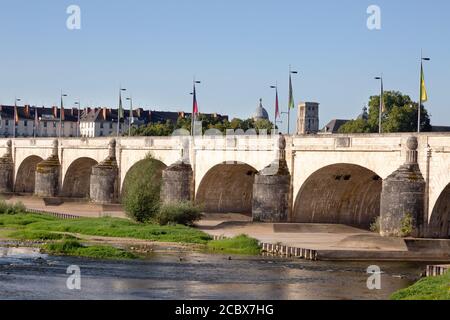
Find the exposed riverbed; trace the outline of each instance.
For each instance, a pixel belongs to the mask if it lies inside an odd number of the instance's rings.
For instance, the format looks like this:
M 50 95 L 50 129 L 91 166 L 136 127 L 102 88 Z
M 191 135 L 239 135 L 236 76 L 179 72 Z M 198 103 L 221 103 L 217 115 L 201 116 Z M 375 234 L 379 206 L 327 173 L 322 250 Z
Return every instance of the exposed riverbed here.
M 155 253 L 143 260 L 131 261 L 102 261 L 68 257 L 55 257 L 43 255 L 32 249 L 12 249 L 0 248 L 0 299 L 386 299 L 395 291 L 413 284 L 419 278 L 425 264 L 403 263 L 378 263 L 383 272 L 381 290 L 368 290 L 366 284 L 368 276 L 366 268 L 374 263 L 324 262 L 312 262 L 300 260 L 289 260 L 267 257 L 233 257 L 230 261 L 228 256 L 211 255 L 194 252 Z M 78 265 L 81 269 L 81 291 L 69 291 L 66 286 L 67 275 L 66 270 L 71 265 Z

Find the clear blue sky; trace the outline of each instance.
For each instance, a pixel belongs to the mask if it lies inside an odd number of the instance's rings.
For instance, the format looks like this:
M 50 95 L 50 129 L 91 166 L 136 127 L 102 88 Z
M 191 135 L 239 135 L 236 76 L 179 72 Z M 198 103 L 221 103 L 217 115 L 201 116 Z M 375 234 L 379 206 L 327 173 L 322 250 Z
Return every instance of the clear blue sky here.
M 12 104 L 16 94 L 27 103 L 41 105 L 57 104 L 61 88 L 70 95 L 66 104 L 70 105 L 79 97 L 83 104 L 117 107 L 118 88 L 121 84 L 130 90 L 137 105 L 154 109 L 191 110 L 190 92 L 194 73 L 203 82 L 198 89 L 200 112 L 217 112 L 243 118 L 249 117 L 257 106 L 260 96 L 272 117 L 274 94 L 269 87 L 277 81 L 280 88 L 280 103 L 285 109 L 288 93 L 288 69 L 289 63 L 302 74 L 294 80 L 295 100 L 321 102 L 321 125 L 333 118 L 354 118 L 372 94 L 378 94 L 378 83 L 372 78 L 383 71 L 386 89 L 400 90 L 417 100 L 419 84 L 419 57 L 421 48 L 433 60 L 425 66 L 429 98 L 427 105 L 434 124 L 450 125 L 450 40 L 450 2 L 446 0 L 421 1 L 413 0 L 318 0 L 314 1 L 292 0 L 166 0 L 162 1 L 52 0 L 1 0 L 0 21 L 0 104 Z M 77 32 L 66 29 L 66 7 L 74 3 L 81 7 L 82 29 Z M 374 3 L 381 7 L 382 27 L 381 31 L 371 31 L 366 28 L 367 7 Z

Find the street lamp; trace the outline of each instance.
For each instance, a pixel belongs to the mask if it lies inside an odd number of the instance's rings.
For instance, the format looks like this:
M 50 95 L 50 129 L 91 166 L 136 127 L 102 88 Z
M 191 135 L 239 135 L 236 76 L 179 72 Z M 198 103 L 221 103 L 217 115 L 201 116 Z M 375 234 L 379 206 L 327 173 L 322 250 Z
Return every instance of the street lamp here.
M 418 133 L 422 132 L 421 131 L 421 120 L 422 102 L 424 100 L 422 100 L 424 80 L 423 66 L 423 62 L 426 61 L 431 61 L 431 59 L 427 57 L 423 57 L 422 53 L 421 55 L 421 61 L 420 59 L 421 66 L 421 70 L 420 89 L 420 93 L 418 109 Z
M 384 95 L 383 80 L 383 76 L 379 76 L 381 77 L 375 77 L 375 80 L 380 80 L 381 84 L 380 97 L 379 116 L 379 132 L 381 135 L 382 131 L 382 116 L 384 109 Z
M 60 109 L 59 126 L 59 138 L 61 138 L 62 134 L 62 122 L 64 115 L 64 103 L 63 101 L 64 97 L 68 97 L 68 95 L 61 92 L 61 104 Z
M 78 139 L 80 132 L 80 114 L 81 104 L 79 99 L 78 101 L 73 104 L 77 106 L 77 126 L 76 135 Z

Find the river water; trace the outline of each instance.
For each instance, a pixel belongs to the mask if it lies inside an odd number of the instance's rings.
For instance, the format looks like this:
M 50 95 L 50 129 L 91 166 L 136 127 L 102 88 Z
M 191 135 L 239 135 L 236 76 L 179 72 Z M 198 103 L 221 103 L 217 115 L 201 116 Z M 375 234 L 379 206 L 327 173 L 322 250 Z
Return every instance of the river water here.
M 10 249 L 0 248 L 0 299 L 53 299 L 125 299 L 180 299 L 184 300 L 197 299 L 350 299 L 387 299 L 392 292 L 410 285 L 416 281 L 425 268 L 424 264 L 393 263 L 314 262 L 299 260 L 291 260 L 268 257 L 232 257 L 191 252 L 180 252 L 153 254 L 146 259 L 135 261 L 102 261 L 79 258 L 46 256 L 26 249 Z M 368 276 L 366 269 L 373 264 L 380 265 L 382 272 L 381 290 L 368 290 L 366 284 Z M 66 282 L 69 275 L 65 273 L 70 265 L 79 265 L 81 272 L 81 290 L 67 290 Z

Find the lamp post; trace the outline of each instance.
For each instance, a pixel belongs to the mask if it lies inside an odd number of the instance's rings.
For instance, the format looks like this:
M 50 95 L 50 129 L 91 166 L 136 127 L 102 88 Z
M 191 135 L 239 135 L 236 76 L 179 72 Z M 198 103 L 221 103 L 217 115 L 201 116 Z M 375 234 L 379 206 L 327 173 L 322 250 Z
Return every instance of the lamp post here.
M 382 116 L 384 109 L 384 95 L 383 80 L 383 76 L 379 76 L 381 77 L 375 77 L 375 80 L 380 80 L 381 84 L 380 96 L 379 115 L 379 134 L 383 133 L 382 132 Z
M 18 110 L 17 103 L 21 101 L 21 99 L 16 97 L 15 99 L 14 108 L 14 124 L 13 137 L 15 140 L 16 136 L 16 132 L 19 120 Z
M 422 102 L 423 102 L 422 98 L 424 86 L 424 82 L 423 65 L 423 61 L 430 61 L 431 59 L 427 57 L 423 57 L 422 53 L 421 56 L 420 62 L 421 66 L 421 70 L 420 89 L 419 101 L 418 110 L 418 133 L 422 132 L 421 131 L 421 120 Z
M 134 122 L 133 107 L 133 100 L 131 96 L 128 99 L 127 97 L 127 101 L 130 101 L 130 111 L 128 120 L 129 128 L 129 137 L 131 137 L 131 127 Z
M 201 81 L 197 81 L 194 76 L 193 85 L 193 91 L 191 94 L 193 97 L 193 106 L 191 118 L 191 136 L 194 136 L 195 132 L 194 131 L 194 125 L 196 117 L 199 111 L 198 109 L 198 105 L 196 91 L 196 86 L 197 84 L 201 84 Z
M 60 109 L 59 126 L 59 133 L 58 135 L 60 139 L 62 136 L 62 129 L 64 113 L 64 100 L 63 102 L 64 97 L 68 97 L 68 95 L 61 92 L 61 104 Z
M 81 104 L 79 99 L 78 101 L 74 103 L 77 107 L 77 120 L 76 137 L 78 138 L 80 134 L 80 114 Z

